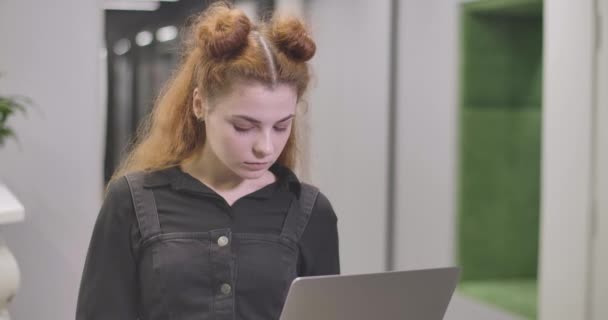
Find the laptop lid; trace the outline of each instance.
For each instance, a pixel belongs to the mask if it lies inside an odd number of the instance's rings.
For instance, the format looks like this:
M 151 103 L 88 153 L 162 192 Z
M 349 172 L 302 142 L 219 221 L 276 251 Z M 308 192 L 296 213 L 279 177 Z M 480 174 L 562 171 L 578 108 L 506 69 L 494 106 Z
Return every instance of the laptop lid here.
M 460 269 L 456 267 L 445 268 L 352 275 L 339 275 L 304 277 L 296 278 L 292 283 L 281 315 L 280 320 L 332 320 L 407 319 L 442 320 L 458 281 Z

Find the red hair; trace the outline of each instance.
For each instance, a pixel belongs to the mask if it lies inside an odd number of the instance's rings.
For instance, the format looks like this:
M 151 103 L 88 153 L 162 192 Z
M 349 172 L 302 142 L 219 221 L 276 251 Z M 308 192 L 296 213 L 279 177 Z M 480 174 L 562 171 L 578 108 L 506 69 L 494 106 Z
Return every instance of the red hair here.
M 274 16 L 270 21 L 254 25 L 242 11 L 224 3 L 214 3 L 197 17 L 184 42 L 184 55 L 177 70 L 161 92 L 152 112 L 139 127 L 132 149 L 113 175 L 112 179 L 122 176 L 129 172 L 158 170 L 177 165 L 195 155 L 202 147 L 205 141 L 204 123 L 197 121 L 192 108 L 193 90 L 198 87 L 204 98 L 211 99 L 222 96 L 231 90 L 233 84 L 240 80 L 251 80 L 260 82 L 269 86 L 274 86 L 280 83 L 294 86 L 299 100 L 305 92 L 310 80 L 308 61 L 314 55 L 316 47 L 302 21 L 294 17 Z M 297 153 L 296 134 L 296 116 L 288 141 L 277 162 L 292 169 L 296 166 Z

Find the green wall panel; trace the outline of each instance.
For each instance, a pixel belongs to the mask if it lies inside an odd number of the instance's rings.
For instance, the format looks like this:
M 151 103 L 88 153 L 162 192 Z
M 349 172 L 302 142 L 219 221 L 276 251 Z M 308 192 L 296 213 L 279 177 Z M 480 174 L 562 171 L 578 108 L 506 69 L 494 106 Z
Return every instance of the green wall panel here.
M 538 253 L 540 186 L 541 115 L 542 91 L 542 2 L 535 0 L 482 0 L 463 5 L 461 31 L 461 84 L 460 139 L 458 260 L 463 269 L 462 280 L 486 280 L 536 278 Z
M 540 106 L 542 102 L 542 89 L 541 85 L 542 71 L 542 20 L 538 18 L 469 14 L 464 20 L 464 30 L 466 34 L 463 45 L 464 52 L 463 99 L 465 105 L 474 106 Z
M 461 183 L 460 214 L 459 233 L 460 263 L 463 268 L 462 280 L 476 280 L 506 278 L 535 278 L 537 269 L 539 217 L 540 163 L 540 130 L 541 114 L 539 108 L 485 107 L 466 107 L 462 109 Z

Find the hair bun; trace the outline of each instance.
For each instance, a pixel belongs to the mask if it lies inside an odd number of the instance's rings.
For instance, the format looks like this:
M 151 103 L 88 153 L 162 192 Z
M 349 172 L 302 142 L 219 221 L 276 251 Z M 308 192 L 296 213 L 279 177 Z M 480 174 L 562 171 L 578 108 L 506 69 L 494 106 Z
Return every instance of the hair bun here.
M 241 50 L 247 43 L 249 34 L 252 28 L 249 18 L 240 10 L 231 8 L 225 3 L 216 3 L 208 8 L 196 26 L 196 39 L 203 52 L 214 58 L 223 58 L 233 56 L 241 51 Z
M 287 16 L 289 17 L 277 17 L 273 19 L 271 26 L 270 35 L 277 48 L 283 52 L 292 59 L 300 61 L 307 61 L 313 57 L 316 50 L 316 46 L 303 23 L 298 18 Z

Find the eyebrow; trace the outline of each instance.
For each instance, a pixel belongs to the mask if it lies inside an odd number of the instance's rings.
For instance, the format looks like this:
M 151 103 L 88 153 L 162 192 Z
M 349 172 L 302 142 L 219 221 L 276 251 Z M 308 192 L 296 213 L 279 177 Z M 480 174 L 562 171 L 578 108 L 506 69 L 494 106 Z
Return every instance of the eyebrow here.
M 239 118 L 245 120 L 246 120 L 255 124 L 259 124 L 262 122 L 258 120 L 244 115 L 235 115 L 231 117 L 234 118 Z M 290 114 L 290 115 L 276 122 L 278 123 L 286 121 L 294 117 L 294 114 Z

